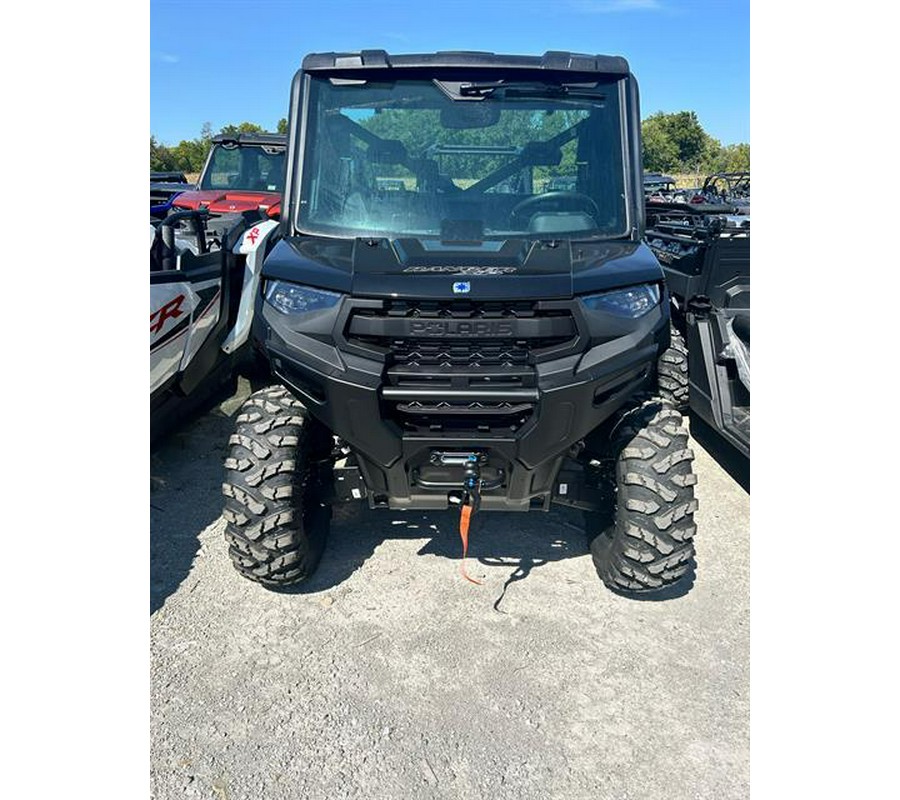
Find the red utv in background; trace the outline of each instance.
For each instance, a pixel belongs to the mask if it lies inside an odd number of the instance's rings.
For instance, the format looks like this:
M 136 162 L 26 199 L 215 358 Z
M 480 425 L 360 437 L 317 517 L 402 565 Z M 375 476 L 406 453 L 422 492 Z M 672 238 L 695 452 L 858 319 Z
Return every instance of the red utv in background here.
M 248 211 L 257 211 L 277 219 L 284 180 L 286 136 L 278 134 L 241 134 L 236 135 L 218 135 L 213 138 L 210 152 L 195 190 L 183 192 L 173 202 L 173 211 L 206 210 L 213 216 L 239 214 Z

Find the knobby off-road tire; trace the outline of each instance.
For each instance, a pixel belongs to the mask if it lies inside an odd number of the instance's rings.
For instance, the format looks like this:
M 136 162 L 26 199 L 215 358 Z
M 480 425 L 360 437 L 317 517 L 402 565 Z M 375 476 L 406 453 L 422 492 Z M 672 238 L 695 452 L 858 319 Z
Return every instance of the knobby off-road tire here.
M 613 432 L 610 452 L 615 458 L 615 481 L 616 507 L 614 524 L 595 537 L 591 544 L 592 557 L 600 577 L 609 588 L 623 593 L 658 592 L 682 580 L 689 581 L 693 566 L 695 525 L 692 516 L 698 506 L 693 487 L 697 481 L 692 469 L 693 453 L 688 447 L 688 433 L 683 427 L 680 413 L 657 398 L 642 401 L 624 412 Z
M 282 386 L 270 386 L 252 394 L 243 405 L 236 420 L 236 429 L 229 441 L 229 450 L 225 463 L 225 535 L 233 565 L 241 575 L 270 587 L 281 587 L 301 581 L 313 574 L 322 553 L 330 524 L 331 508 L 321 499 L 326 496 L 322 464 L 330 449 L 330 437 L 326 429 L 310 417 L 305 407 Z
M 660 397 L 672 404 L 675 409 L 683 413 L 687 411 L 689 402 L 688 357 L 686 342 L 680 332 L 673 326 L 671 330 L 671 339 L 670 346 L 659 357 L 657 366 L 658 378 L 658 392 Z

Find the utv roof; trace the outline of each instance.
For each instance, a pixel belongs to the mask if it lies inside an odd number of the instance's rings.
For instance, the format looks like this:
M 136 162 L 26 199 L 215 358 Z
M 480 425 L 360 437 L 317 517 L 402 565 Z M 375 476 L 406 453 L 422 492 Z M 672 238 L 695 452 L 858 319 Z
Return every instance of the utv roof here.
M 215 144 L 218 143 L 231 143 L 251 145 L 255 145 L 286 146 L 286 142 L 287 138 L 285 134 L 265 133 L 241 133 L 237 134 L 219 134 L 213 137 L 211 141 Z
M 592 55 L 558 51 L 547 51 L 542 56 L 502 55 L 480 51 L 443 51 L 427 54 L 390 54 L 383 50 L 364 50 L 357 52 L 334 52 L 309 54 L 303 59 L 302 66 L 303 71 L 333 71 L 402 68 L 406 69 L 423 68 L 505 68 L 529 70 L 566 71 L 612 75 L 629 75 L 629 63 L 621 56 Z
M 187 179 L 185 175 L 182 171 L 150 171 L 150 182 L 169 183 L 186 183 Z

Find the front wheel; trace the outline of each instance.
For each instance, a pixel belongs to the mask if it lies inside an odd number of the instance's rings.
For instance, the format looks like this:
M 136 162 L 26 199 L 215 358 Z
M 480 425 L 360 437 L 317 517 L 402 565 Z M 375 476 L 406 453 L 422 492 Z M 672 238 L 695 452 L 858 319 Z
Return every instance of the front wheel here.
M 305 407 L 282 386 L 269 386 L 251 395 L 240 409 L 235 432 L 230 438 L 223 492 L 226 498 L 223 514 L 226 521 L 225 536 L 234 567 L 244 577 L 270 587 L 281 587 L 304 580 L 313 573 L 321 557 L 330 523 L 331 508 L 323 499 L 327 494 L 324 481 L 331 440 L 326 429 L 309 416 Z
M 621 592 L 655 592 L 688 579 L 694 553 L 693 537 L 697 530 L 692 517 L 699 504 L 694 497 L 695 475 L 692 468 L 693 454 L 688 445 L 688 438 L 680 413 L 657 398 L 640 403 L 624 412 L 614 430 L 611 446 L 615 461 L 616 514 L 614 524 L 606 530 L 596 531 L 591 546 L 593 561 L 600 577 L 609 588 Z

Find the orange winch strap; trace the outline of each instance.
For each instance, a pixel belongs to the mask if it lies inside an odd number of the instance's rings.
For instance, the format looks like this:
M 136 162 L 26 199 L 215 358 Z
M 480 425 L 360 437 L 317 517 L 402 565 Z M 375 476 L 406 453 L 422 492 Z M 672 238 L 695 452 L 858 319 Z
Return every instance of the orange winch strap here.
M 468 581 L 474 584 L 482 585 L 482 581 L 474 579 L 468 575 L 465 566 L 468 544 L 468 535 L 473 508 L 468 504 L 461 505 L 460 528 L 460 534 L 463 545 L 463 555 L 460 570 L 461 575 Z

